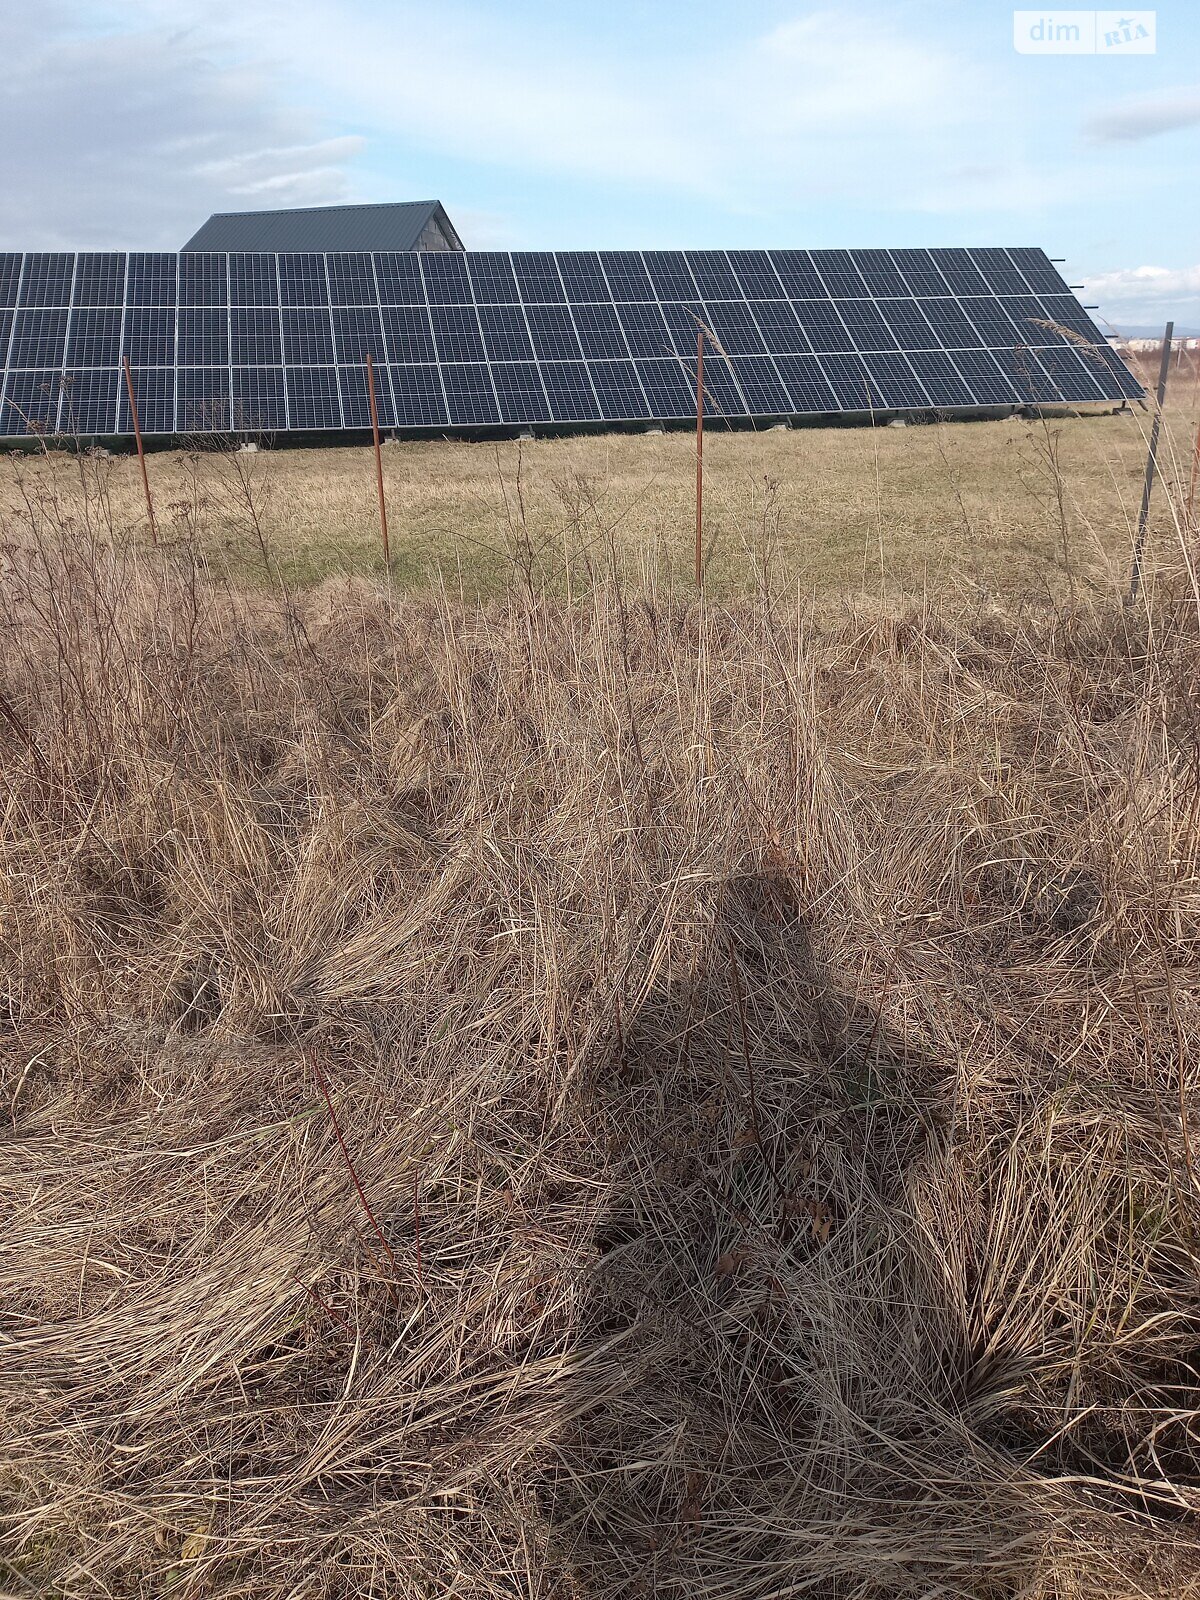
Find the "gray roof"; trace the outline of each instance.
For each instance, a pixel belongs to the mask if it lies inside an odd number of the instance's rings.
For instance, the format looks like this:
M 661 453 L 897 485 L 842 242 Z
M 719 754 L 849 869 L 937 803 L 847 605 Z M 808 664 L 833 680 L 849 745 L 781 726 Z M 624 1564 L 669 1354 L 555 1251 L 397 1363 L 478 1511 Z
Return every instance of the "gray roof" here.
M 453 247 L 461 250 L 463 245 L 439 201 L 373 204 L 213 214 L 183 247 L 183 251 L 247 252 L 415 250 L 429 221 L 435 220 Z

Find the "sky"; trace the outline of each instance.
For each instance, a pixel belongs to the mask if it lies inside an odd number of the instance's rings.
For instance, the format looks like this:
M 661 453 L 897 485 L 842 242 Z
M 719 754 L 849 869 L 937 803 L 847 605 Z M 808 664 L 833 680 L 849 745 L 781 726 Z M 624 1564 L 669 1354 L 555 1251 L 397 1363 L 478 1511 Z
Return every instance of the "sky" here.
M 0 121 L 6 176 L 0 191 L 0 249 L 178 248 L 211 211 L 439 197 L 470 248 L 873 246 L 1028 244 L 1043 246 L 1113 326 L 1160 325 L 1169 316 L 1200 331 L 1200 5 L 1186 0 L 1158 6 L 1153 54 L 1023 54 L 1014 49 L 1013 9 L 987 0 L 900 0 L 893 4 L 806 5 L 774 0 L 579 4 L 564 0 L 147 0 L 44 0 L 6 14 Z

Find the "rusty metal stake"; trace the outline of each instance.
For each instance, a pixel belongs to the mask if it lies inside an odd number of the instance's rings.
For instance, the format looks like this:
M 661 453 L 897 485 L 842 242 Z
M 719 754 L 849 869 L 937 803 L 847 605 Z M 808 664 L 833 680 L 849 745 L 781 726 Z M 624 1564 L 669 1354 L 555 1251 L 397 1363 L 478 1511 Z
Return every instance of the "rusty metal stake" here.
M 390 571 L 389 535 L 382 464 L 380 436 L 372 354 L 368 352 L 366 359 L 369 405 L 372 427 L 376 470 L 377 488 L 385 569 Z
M 1142 574 L 1142 563 L 1150 505 L 1157 464 L 1157 454 L 1163 407 L 1168 376 L 1174 325 L 1172 321 L 1167 323 L 1164 336 L 1160 369 L 1156 393 L 1156 402 L 1146 467 L 1143 494 L 1139 517 L 1127 604 L 1133 605 L 1140 591 Z
M 1200 476 L 1200 425 L 1198 425 L 1191 467 L 1189 485 L 1186 504 L 1186 515 L 1189 522 L 1192 518 L 1197 481 Z
M 148 513 L 152 544 L 157 544 L 157 528 L 146 466 L 145 455 L 129 359 L 127 354 L 123 359 L 124 372 L 136 444 Z
M 696 513 L 695 536 L 695 581 L 698 589 L 703 587 L 703 431 L 704 409 L 704 330 L 702 326 L 698 328 L 697 347 L 696 416 Z

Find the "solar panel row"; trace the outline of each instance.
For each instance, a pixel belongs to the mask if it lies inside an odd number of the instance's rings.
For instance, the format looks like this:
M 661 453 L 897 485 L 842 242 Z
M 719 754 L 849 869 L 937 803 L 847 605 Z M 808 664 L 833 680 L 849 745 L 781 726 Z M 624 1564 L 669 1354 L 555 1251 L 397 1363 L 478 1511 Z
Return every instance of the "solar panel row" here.
M 144 433 L 361 429 L 369 424 L 363 364 L 369 352 L 378 367 L 381 423 L 404 428 L 685 419 L 694 412 L 694 354 L 699 324 L 713 336 L 718 350 L 705 371 L 709 406 L 730 418 L 941 410 L 1118 399 L 1143 392 L 1044 255 L 1036 249 L 389 253 L 312 255 L 0 254 L 0 435 L 49 430 L 106 435 L 132 431 L 120 363 L 129 356 Z

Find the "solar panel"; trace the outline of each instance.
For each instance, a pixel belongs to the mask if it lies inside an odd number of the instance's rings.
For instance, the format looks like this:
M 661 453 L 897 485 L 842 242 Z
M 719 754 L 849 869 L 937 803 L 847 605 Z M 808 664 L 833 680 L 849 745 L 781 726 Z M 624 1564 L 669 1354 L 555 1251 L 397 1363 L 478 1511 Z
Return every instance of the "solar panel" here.
M 50 368 L 60 369 L 63 363 L 68 317 L 67 309 L 27 308 L 17 310 L 9 351 L 9 366 L 18 369 Z
M 426 430 L 682 421 L 694 414 L 697 329 L 711 335 L 705 372 L 708 414 L 731 422 L 840 414 L 963 412 L 1036 404 L 1097 402 L 1139 397 L 1143 390 L 1041 250 L 1031 248 L 269 254 L 63 253 L 0 254 L 0 436 L 59 430 L 80 434 L 128 433 L 132 423 L 121 368 L 128 356 L 144 433 L 362 430 L 370 424 L 364 361 L 373 358 L 382 425 Z
M 279 309 L 234 307 L 230 313 L 230 336 L 231 360 L 234 367 L 253 366 L 282 363 L 282 347 Z
M 135 253 L 128 256 L 125 302 L 128 307 L 169 307 L 176 305 L 179 274 L 179 256 L 162 253 Z
M 813 266 L 827 292 L 836 299 L 856 299 L 867 296 L 869 292 L 849 250 L 821 250 L 810 252 Z
M 798 299 L 791 302 L 812 351 L 827 355 L 855 351 L 854 341 L 834 303 L 828 299 Z
M 375 306 L 378 300 L 371 255 L 364 253 L 328 254 L 326 262 L 331 301 L 335 306 L 354 307 Z
M 122 311 L 116 307 L 107 309 L 72 309 L 68 324 L 65 361 L 68 367 L 105 367 L 114 371 L 120 366 Z
M 432 363 L 437 359 L 428 309 L 424 306 L 388 306 L 383 307 L 382 318 L 390 361 L 400 363 Z
M 61 383 L 61 398 L 58 425 L 64 432 L 75 434 L 110 434 L 115 431 L 120 378 L 117 370 L 111 365 L 105 368 L 65 371 Z
M 463 363 L 442 361 L 441 372 L 451 422 L 460 425 L 499 423 L 501 419 L 496 393 L 488 367 L 485 363 Z
M 644 419 L 657 415 L 650 406 L 633 362 L 626 360 L 599 360 L 588 363 L 588 370 L 603 420 L 619 421 L 631 418 Z
M 239 307 L 278 307 L 279 295 L 276 257 L 268 255 L 241 255 L 229 257 L 229 281 L 231 303 Z
M 200 253 L 181 254 L 178 260 L 178 302 L 180 306 L 203 307 L 225 307 L 228 303 L 228 282 L 230 257 Z
M 285 307 L 281 313 L 283 349 L 285 362 L 296 365 L 318 365 L 332 363 L 334 359 L 333 330 L 330 311 L 326 309 Z
M 474 305 L 474 295 L 464 255 L 460 252 L 434 252 L 423 272 L 427 297 L 431 306 L 467 307 Z
M 565 312 L 575 327 L 581 352 L 588 359 L 620 359 L 628 356 L 629 351 L 622 325 L 615 306 L 608 304 L 580 304 Z M 537 311 L 558 309 L 535 307 Z
M 498 361 L 534 361 L 535 353 L 523 310 L 519 305 L 498 304 L 479 307 L 479 320 L 485 343 L 487 358 L 494 363 Z
M 769 252 L 769 258 L 787 296 L 793 299 L 805 300 L 824 297 L 827 293 L 825 285 L 815 269 L 809 252 L 797 249 Z
M 231 377 L 228 367 L 191 368 L 181 366 L 177 372 L 177 406 L 178 432 L 207 432 L 228 430 L 232 422 Z
M 737 383 L 736 374 L 731 362 L 707 360 L 705 368 L 704 382 L 708 405 L 712 411 L 730 418 L 749 416 L 749 409 Z M 685 417 L 694 411 L 694 389 L 691 405 L 682 411 Z
M 1018 398 L 1017 391 L 1002 371 L 991 351 L 980 348 L 957 350 L 951 354 L 951 358 L 969 386 L 972 394 L 982 405 L 1012 405 Z
M 205 306 L 181 306 L 178 313 L 178 361 L 185 366 L 227 366 L 229 362 L 229 320 L 227 311 Z
M 10 368 L 6 375 L 1 405 L 3 411 L 5 432 L 14 435 L 51 431 L 57 424 L 62 376 L 58 371 L 38 370 L 17 371 Z
M 820 415 L 839 410 L 840 403 L 826 372 L 815 355 L 781 356 L 775 361 L 792 395 L 797 415 Z
M 439 427 L 448 424 L 449 419 L 444 390 L 438 368 L 431 364 L 394 364 L 389 368 L 393 391 L 396 425 L 404 427 Z
M 601 252 L 600 258 L 612 299 L 618 302 L 653 302 L 660 298 L 640 252 L 610 252 Z M 689 297 L 685 295 L 667 295 L 667 301 Z M 683 267 L 681 262 L 680 273 L 682 277 Z
M 941 296 L 954 289 L 941 265 L 930 251 L 919 249 L 903 249 L 890 252 L 911 294 L 919 296 Z M 970 293 L 986 289 L 986 282 L 976 269 L 973 275 L 963 272 L 964 287 L 953 292 Z
M 124 353 L 128 354 L 131 366 L 136 369 L 174 365 L 177 319 L 173 309 L 163 307 L 131 306 L 125 310 L 124 340 Z
M 699 297 L 699 291 L 686 258 L 678 252 L 664 251 L 646 251 L 644 255 L 645 268 L 658 300 L 665 302 L 689 301 Z M 627 272 L 623 269 L 617 271 L 618 282 L 627 277 Z
M 728 299 L 728 301 L 708 301 L 707 316 L 702 318 L 706 327 L 715 337 L 720 348 L 730 356 L 767 354 L 767 346 L 749 302 Z
M 672 339 L 662 311 L 657 303 L 634 302 L 616 306 L 616 315 L 631 356 L 657 359 L 674 354 Z
M 286 429 L 287 421 L 284 373 L 281 366 L 246 366 L 234 368 L 232 375 L 233 416 L 236 425 L 240 431 L 264 432 Z
M 678 358 L 672 356 L 642 361 L 638 368 L 644 392 L 655 416 L 667 416 L 686 415 L 689 407 L 695 404 L 695 384 Z
M 790 395 L 784 384 L 774 361 L 765 356 L 746 356 L 733 359 L 732 364 L 737 383 L 751 415 L 780 416 L 789 414 L 795 409 Z
M 739 286 L 741 296 L 758 301 L 772 301 L 783 297 L 785 292 L 776 272 L 765 252 L 744 250 L 726 252 Z
M 938 349 L 913 349 L 907 357 L 914 372 L 921 381 L 932 405 L 937 409 L 953 410 L 968 407 L 974 403 L 972 389 L 948 353 Z
M 173 432 L 176 413 L 176 371 L 173 365 L 168 367 L 133 367 L 131 362 L 131 373 L 140 426 L 148 434 L 161 434 Z M 127 435 L 133 431 L 126 386 L 123 382 L 118 382 L 119 412 L 116 432 Z
M 125 258 L 117 254 L 103 254 L 85 253 L 77 257 L 72 286 L 72 304 L 77 307 L 118 307 L 123 304 L 126 263 Z
M 342 428 L 343 422 L 336 367 L 290 367 L 285 369 L 285 382 L 291 428 L 295 429 L 319 431 Z
M 514 306 L 520 304 L 520 294 L 512 264 L 507 256 L 499 252 L 479 252 L 473 254 L 469 263 L 469 273 L 477 303 L 502 306 Z
M 556 262 L 566 297 L 570 302 L 580 304 L 604 302 L 610 298 L 610 293 L 597 252 L 558 252 L 556 256 Z
M 368 353 L 377 364 L 386 360 L 381 315 L 379 309 L 373 305 L 353 308 L 335 308 L 333 312 L 334 335 L 339 363 L 364 366 Z
M 381 305 L 426 307 L 427 301 L 420 265 L 420 257 L 417 253 L 384 252 L 374 255 L 377 286 Z
M 591 382 L 587 366 L 581 361 L 542 360 L 540 367 L 553 419 L 560 423 L 594 421 L 599 414 L 599 401 Z
M 35 253 L 26 257 L 22 274 L 20 303 L 27 307 L 65 307 L 69 305 L 71 285 L 74 274 L 74 258 L 68 254 Z
M 524 423 L 545 419 L 548 414 L 548 402 L 536 363 L 530 361 L 492 362 L 491 371 L 502 418 L 507 423 Z
M 742 292 L 733 268 L 723 251 L 692 251 L 686 253 L 686 258 L 701 298 L 709 302 L 742 299 Z
M 352 365 L 338 368 L 338 381 L 341 394 L 344 425 L 348 428 L 367 429 L 370 425 L 369 393 L 365 365 Z M 394 426 L 394 411 L 387 371 L 384 367 L 376 372 L 376 401 L 378 418 L 382 427 Z
M 23 257 L 13 254 L 0 255 L 0 308 L 11 309 L 17 304 Z
M 902 297 L 909 293 L 909 287 L 892 257 L 891 252 L 884 250 L 857 250 L 852 252 L 853 261 L 870 294 L 875 297 Z

